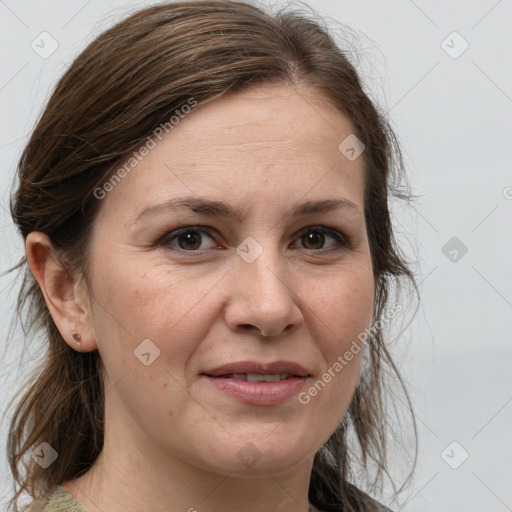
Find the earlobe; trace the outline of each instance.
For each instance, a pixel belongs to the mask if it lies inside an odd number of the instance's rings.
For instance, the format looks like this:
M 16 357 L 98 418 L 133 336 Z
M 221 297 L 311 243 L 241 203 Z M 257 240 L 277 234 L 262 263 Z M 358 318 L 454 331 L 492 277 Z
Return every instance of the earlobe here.
M 75 278 L 67 272 L 57 257 L 48 236 L 40 232 L 30 232 L 26 239 L 25 247 L 28 264 L 43 294 L 50 313 L 63 338 L 72 348 L 81 352 L 92 350 L 96 348 L 96 343 L 92 333 L 86 306 L 76 288 L 77 284 Z

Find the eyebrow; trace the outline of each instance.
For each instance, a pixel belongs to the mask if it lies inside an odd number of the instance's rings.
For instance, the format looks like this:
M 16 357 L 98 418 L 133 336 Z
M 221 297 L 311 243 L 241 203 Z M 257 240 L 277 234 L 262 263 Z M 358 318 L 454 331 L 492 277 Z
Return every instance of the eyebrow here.
M 236 219 L 238 222 L 242 222 L 246 215 L 244 211 L 235 209 L 227 203 L 195 197 L 184 197 L 169 200 L 163 203 L 148 207 L 139 213 L 134 222 L 135 223 L 158 212 L 164 212 L 176 208 L 188 208 L 197 213 L 212 216 L 217 216 Z M 297 206 L 285 216 L 293 217 L 330 211 L 340 208 L 349 208 L 357 211 L 361 211 L 360 207 L 347 199 L 335 198 L 311 201 L 307 201 Z

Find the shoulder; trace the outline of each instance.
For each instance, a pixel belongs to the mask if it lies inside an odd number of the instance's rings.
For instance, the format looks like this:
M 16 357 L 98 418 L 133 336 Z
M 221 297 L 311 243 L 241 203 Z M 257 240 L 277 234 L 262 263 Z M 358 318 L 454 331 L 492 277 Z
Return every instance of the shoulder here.
M 349 493 L 351 496 L 350 502 L 356 510 L 361 510 L 361 512 L 395 512 L 359 488 L 351 484 L 347 487 L 352 490 Z
M 355 510 L 359 512 L 394 512 L 394 511 L 375 500 L 372 500 L 371 498 L 365 502 L 364 505 L 356 505 L 357 509 L 352 506 L 352 510 Z M 340 505 L 328 505 L 323 508 L 312 508 L 312 512 L 342 512 L 344 509 L 342 504 Z
M 362 511 L 375 512 L 394 512 L 389 508 L 375 499 L 370 496 L 369 494 L 361 492 L 361 495 L 364 496 L 364 505 L 361 509 Z
M 395 512 L 354 485 L 345 483 L 345 493 L 343 502 L 335 500 L 328 502 L 324 502 L 322 505 L 312 509 L 315 512 L 341 512 L 345 510 L 347 506 L 352 510 L 359 512 Z
M 67 490 L 59 485 L 50 490 L 42 497 L 31 502 L 22 512 L 86 512 L 83 508 Z

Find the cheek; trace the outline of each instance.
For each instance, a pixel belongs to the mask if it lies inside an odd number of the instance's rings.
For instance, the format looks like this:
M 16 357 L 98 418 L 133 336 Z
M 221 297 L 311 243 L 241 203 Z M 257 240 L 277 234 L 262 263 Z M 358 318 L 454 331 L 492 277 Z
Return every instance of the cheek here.
M 134 358 L 134 353 L 144 340 L 151 340 L 161 353 L 155 361 L 155 366 L 162 364 L 171 364 L 173 368 L 184 367 L 188 358 L 208 332 L 213 309 L 207 307 L 207 295 L 219 280 L 219 275 L 196 275 L 156 264 L 140 264 L 138 260 L 144 259 L 140 254 L 125 260 L 120 260 L 115 264 L 97 261 L 93 284 L 94 296 L 93 320 L 101 355 L 116 367 L 133 366 L 140 362 Z
M 310 319 L 309 323 L 315 330 L 313 334 L 321 359 L 318 374 L 312 384 L 299 399 L 302 404 L 315 408 L 325 419 L 325 429 L 327 433 L 336 427 L 348 408 L 356 386 L 364 350 L 364 331 L 369 328 L 372 320 L 374 295 L 374 277 L 363 269 L 346 272 L 337 274 L 337 278 L 328 280 L 322 288 L 316 287 L 308 302 Z
M 175 419 L 175 411 L 186 407 L 188 394 L 182 392 L 186 385 L 186 369 L 189 361 L 211 327 L 212 310 L 205 298 L 219 278 L 205 277 L 191 279 L 189 275 L 172 271 L 161 265 L 138 266 L 135 260 L 142 257 L 137 256 L 132 259 L 116 265 L 107 264 L 97 265 L 93 283 L 95 294 L 93 313 L 94 326 L 104 369 L 103 377 L 110 386 L 115 386 L 116 392 L 110 398 L 115 409 L 119 411 L 121 402 L 141 423 L 147 418 L 158 418 L 162 425 L 172 423 Z M 151 390 L 151 400 L 148 400 L 147 390 Z M 161 405 L 155 408 L 155 402 Z M 152 428 L 146 424 L 144 428 Z
M 369 327 L 372 319 L 374 304 L 374 280 L 371 273 L 360 267 L 351 267 L 337 274 L 333 273 L 331 277 L 323 282 L 323 286 L 315 286 L 314 291 L 306 302 L 310 314 L 313 318 L 312 322 L 321 331 L 321 335 L 316 338 L 321 345 L 324 352 L 331 354 L 346 350 L 345 346 L 350 344 L 353 339 L 357 339 L 357 335 Z M 306 290 L 301 293 L 305 296 Z

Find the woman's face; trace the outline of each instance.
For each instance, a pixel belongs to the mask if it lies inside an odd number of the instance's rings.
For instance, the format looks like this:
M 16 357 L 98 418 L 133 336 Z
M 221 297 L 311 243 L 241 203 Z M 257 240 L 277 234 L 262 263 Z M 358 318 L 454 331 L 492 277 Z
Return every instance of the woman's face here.
M 274 85 L 256 87 L 197 108 L 175 126 L 103 199 L 94 226 L 90 257 L 90 326 L 101 357 L 106 389 L 106 428 L 120 442 L 145 455 L 155 468 L 175 460 L 206 470 L 256 475 L 259 471 L 283 472 L 311 458 L 337 427 L 347 409 L 357 382 L 363 350 L 355 349 L 359 334 L 370 326 L 373 311 L 374 283 L 363 209 L 364 176 L 363 159 L 341 143 L 353 132 L 350 121 L 321 97 L 305 89 Z M 241 382 L 247 373 L 290 374 L 283 382 Z M 241 362 L 249 365 L 215 371 L 220 366 Z M 341 201 L 324 209 L 313 206 L 325 201 Z M 301 365 L 308 376 L 299 378 L 300 371 L 287 363 Z M 264 365 L 277 362 L 285 364 L 265 370 Z M 189 205 L 170 205 L 181 200 Z

